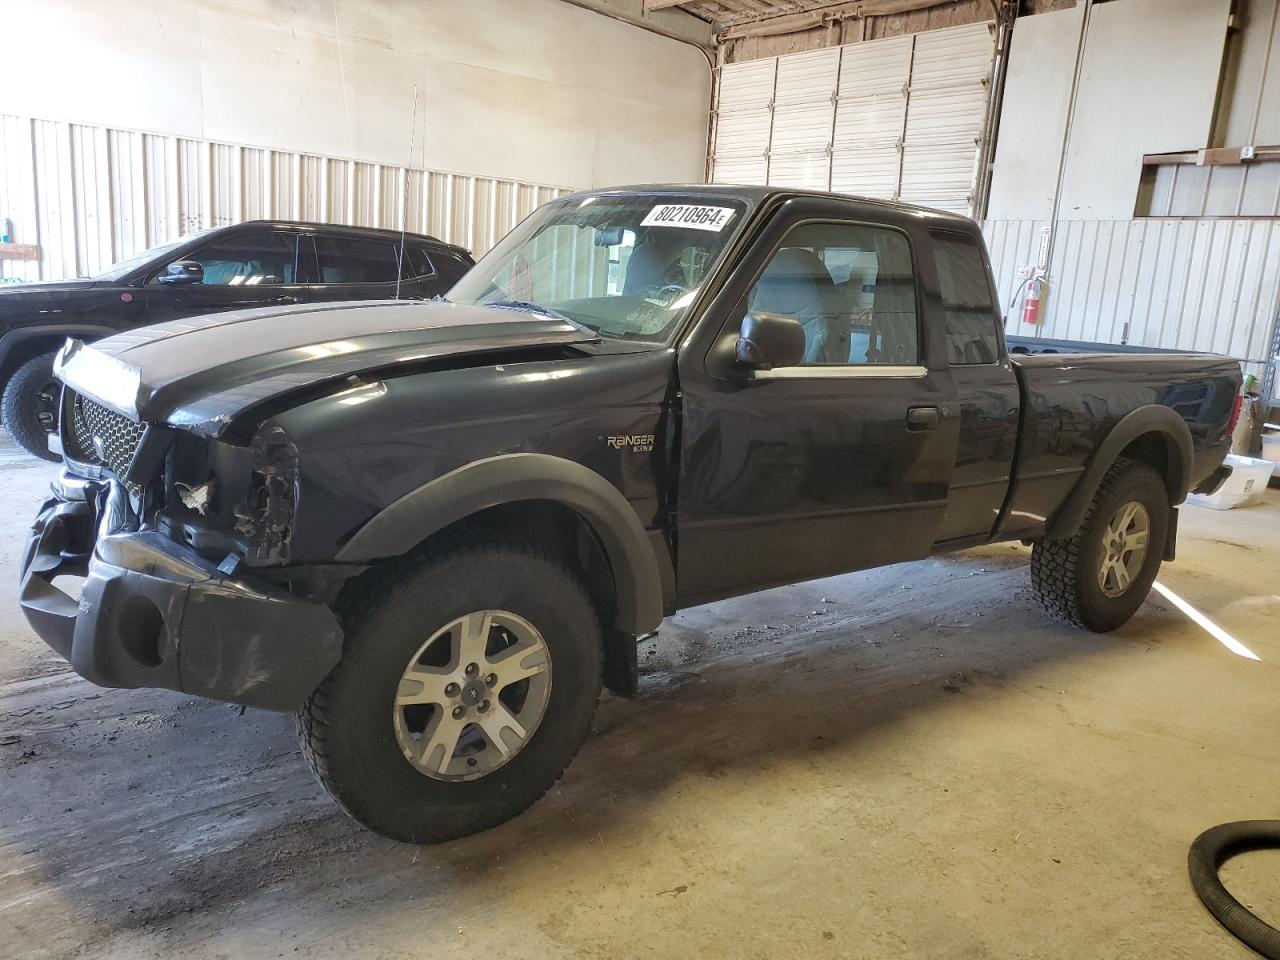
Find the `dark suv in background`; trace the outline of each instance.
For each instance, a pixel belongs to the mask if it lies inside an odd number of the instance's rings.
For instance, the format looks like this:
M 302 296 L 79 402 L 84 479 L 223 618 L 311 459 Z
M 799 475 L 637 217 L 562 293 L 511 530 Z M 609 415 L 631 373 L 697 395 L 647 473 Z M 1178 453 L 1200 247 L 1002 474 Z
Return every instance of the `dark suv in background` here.
M 19 444 L 37 456 L 57 461 L 47 447 L 47 435 L 56 429 L 58 383 L 53 378 L 52 359 L 68 336 L 89 341 L 137 327 L 210 312 L 311 302 L 430 298 L 446 292 L 475 263 L 467 250 L 421 234 L 406 234 L 402 253 L 399 231 L 282 221 L 252 221 L 208 230 L 150 249 L 116 264 L 95 277 L 18 285 L 0 290 L 0 385 L 3 389 L 1 412 L 4 426 Z

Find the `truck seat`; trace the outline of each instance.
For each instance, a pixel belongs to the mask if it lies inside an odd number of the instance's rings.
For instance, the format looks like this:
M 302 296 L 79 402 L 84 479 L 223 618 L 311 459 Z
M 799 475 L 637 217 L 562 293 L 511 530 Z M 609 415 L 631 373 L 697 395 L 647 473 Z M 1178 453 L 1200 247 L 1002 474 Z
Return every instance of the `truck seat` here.
M 848 361 L 848 336 L 839 329 L 838 319 L 844 312 L 838 302 L 838 292 L 830 274 L 820 258 L 807 248 L 781 248 L 767 266 L 756 284 L 750 306 L 754 310 L 792 317 L 803 325 L 806 336 L 806 347 L 802 364 L 842 364 Z

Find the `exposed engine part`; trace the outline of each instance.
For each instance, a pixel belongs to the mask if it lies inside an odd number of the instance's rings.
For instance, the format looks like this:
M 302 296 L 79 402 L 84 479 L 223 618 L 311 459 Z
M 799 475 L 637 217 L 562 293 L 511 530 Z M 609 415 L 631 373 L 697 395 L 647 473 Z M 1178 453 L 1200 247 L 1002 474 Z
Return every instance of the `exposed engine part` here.
M 252 445 L 254 467 L 247 499 L 234 510 L 237 521 L 235 529 L 246 541 L 246 560 L 259 563 L 285 562 L 288 558 L 299 480 L 296 448 L 284 428 L 272 425 L 265 428 L 255 435 Z
M 213 479 L 193 486 L 180 482 L 174 484 L 175 488 L 182 503 L 188 508 L 198 513 L 202 516 L 207 516 L 210 510 L 213 499 L 215 485 Z

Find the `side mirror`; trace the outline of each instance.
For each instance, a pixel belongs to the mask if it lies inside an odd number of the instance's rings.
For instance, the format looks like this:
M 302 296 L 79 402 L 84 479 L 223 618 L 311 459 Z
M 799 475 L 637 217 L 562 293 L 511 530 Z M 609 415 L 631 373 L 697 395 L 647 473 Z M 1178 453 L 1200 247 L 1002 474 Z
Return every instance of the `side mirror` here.
M 806 346 L 806 336 L 802 324 L 793 318 L 774 313 L 750 312 L 743 319 L 735 350 L 738 363 L 752 369 L 763 370 L 797 365 L 803 360 Z
M 172 285 L 185 285 L 202 283 L 204 279 L 204 271 L 201 263 L 193 260 L 182 260 L 173 262 L 167 265 L 156 278 L 157 283 Z

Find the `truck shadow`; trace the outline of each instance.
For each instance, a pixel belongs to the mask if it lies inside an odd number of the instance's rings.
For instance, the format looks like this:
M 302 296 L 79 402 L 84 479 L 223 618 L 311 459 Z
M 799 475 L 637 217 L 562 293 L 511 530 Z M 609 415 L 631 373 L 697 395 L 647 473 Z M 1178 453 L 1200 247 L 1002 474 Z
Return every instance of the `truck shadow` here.
M 159 692 L 117 691 L 24 717 L 32 756 L 16 762 L 5 752 L 6 806 L 39 811 L 0 827 L 0 847 L 18 861 L 0 889 L 0 923 L 33 928 L 42 903 L 75 911 L 58 933 L 78 949 L 126 930 L 173 930 L 269 889 L 280 897 L 360 902 L 375 913 L 481 890 L 498 869 L 503 884 L 517 883 L 523 869 L 553 857 L 571 877 L 576 857 L 643 848 L 672 790 L 692 796 L 692 816 L 713 816 L 716 792 L 729 797 L 759 782 L 840 776 L 842 767 L 894 741 L 898 725 L 1004 696 L 1025 676 L 1057 660 L 1105 657 L 1153 638 L 1167 622 L 1148 612 L 1116 635 L 1097 637 L 1049 623 L 1030 604 L 1024 551 L 1005 547 L 843 577 L 690 610 L 668 622 L 635 701 L 604 697 L 594 732 L 560 783 L 530 811 L 495 830 L 436 847 L 414 848 L 369 834 L 331 807 L 300 758 L 289 719 L 264 713 L 237 719 L 234 709 Z M 43 932 L 21 955 L 37 956 L 57 944 Z M 908 743 L 901 763 L 912 763 Z

